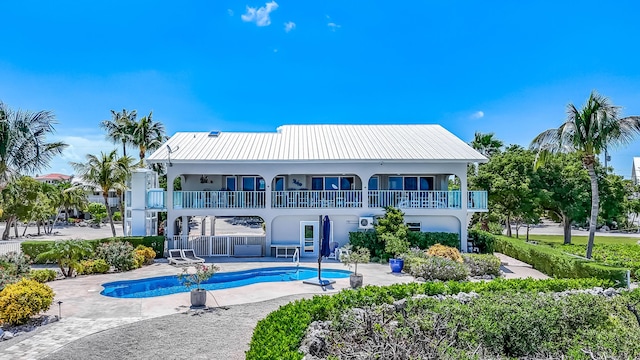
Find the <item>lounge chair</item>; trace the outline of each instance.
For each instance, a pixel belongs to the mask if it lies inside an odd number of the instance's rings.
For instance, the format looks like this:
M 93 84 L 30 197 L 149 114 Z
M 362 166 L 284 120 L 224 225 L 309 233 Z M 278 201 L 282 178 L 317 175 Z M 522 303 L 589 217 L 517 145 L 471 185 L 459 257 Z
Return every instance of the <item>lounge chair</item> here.
M 182 253 L 182 250 L 178 249 L 171 249 L 169 250 L 168 251 L 168 255 L 167 259 L 170 265 L 171 264 L 180 265 L 188 264 L 191 262 L 185 258 Z
M 329 245 L 330 245 L 330 255 L 329 255 L 325 258 L 329 259 L 340 260 L 340 254 L 341 250 L 339 247 L 339 243 L 335 241 L 331 241 Z
M 190 263 L 203 263 L 206 261 L 202 258 L 198 257 L 195 255 L 195 251 L 192 249 L 183 249 L 182 252 L 182 257 L 188 261 Z

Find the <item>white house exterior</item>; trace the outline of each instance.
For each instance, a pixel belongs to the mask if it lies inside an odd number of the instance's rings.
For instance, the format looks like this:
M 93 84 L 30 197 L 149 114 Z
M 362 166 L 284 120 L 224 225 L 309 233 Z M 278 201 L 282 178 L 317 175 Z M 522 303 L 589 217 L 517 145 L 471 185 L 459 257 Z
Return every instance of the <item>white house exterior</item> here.
M 371 228 L 371 219 L 383 215 L 385 206 L 400 207 L 405 214 L 405 221 L 417 230 L 454 232 L 460 235 L 461 249 L 466 250 L 467 224 L 472 213 L 487 210 L 487 191 L 467 191 L 467 164 L 486 162 L 486 158 L 439 125 L 288 125 L 277 128 L 277 132 L 178 132 L 147 159 L 148 163 L 161 163 L 167 165 L 168 187 L 166 194 L 161 190 L 148 190 L 145 209 L 148 218 L 153 211 L 167 211 L 168 219 L 166 229 L 169 245 L 194 247 L 202 255 L 237 255 L 246 251 L 241 245 L 261 245 L 260 255 L 277 256 L 288 249 L 299 248 L 301 256 L 318 256 L 318 215 L 328 215 L 332 223 L 332 238 L 341 245 L 348 243 L 348 232 Z M 190 216 L 255 216 L 264 219 L 266 235 L 262 238 L 239 240 L 212 236 L 188 237 Z M 453 176 L 458 178 L 461 190 L 449 190 L 449 180 Z M 182 191 L 173 191 L 173 180 L 180 177 Z M 133 187 L 133 198 L 138 190 Z M 183 226 L 176 225 L 179 218 Z

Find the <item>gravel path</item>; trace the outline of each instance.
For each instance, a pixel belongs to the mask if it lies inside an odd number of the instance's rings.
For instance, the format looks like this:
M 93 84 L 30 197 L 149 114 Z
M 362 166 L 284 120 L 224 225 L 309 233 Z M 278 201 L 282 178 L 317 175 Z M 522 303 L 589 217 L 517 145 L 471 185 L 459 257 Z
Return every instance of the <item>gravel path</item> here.
M 298 299 L 311 297 L 313 295 L 293 295 L 262 302 L 231 306 L 228 310 L 216 309 L 209 312 L 186 311 L 182 313 L 145 320 L 111 329 L 82 338 L 67 345 L 45 358 L 49 360 L 98 359 L 217 359 L 231 360 L 244 358 L 254 329 L 258 321 L 281 306 Z

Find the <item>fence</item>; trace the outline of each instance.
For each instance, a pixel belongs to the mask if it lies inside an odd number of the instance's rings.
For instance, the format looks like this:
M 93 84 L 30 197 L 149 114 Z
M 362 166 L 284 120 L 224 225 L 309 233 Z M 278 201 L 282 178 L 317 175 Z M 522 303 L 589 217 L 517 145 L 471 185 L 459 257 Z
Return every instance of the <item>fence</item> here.
M 193 249 L 198 256 L 235 256 L 235 245 L 253 245 L 260 246 L 261 257 L 266 255 L 266 236 L 191 236 L 177 235 L 167 240 L 167 244 L 166 249 Z
M 21 249 L 20 242 L 16 242 L 14 241 L 10 242 L 0 241 L 0 255 L 2 255 L 11 252 L 16 252 L 20 253 Z

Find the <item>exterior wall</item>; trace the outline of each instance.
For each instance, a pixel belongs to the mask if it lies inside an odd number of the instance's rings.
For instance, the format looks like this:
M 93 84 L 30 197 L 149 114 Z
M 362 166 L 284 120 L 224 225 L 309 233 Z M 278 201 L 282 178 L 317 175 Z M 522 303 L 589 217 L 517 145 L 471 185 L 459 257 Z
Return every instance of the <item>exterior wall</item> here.
M 453 233 L 460 234 L 461 226 L 460 219 L 454 216 L 405 216 L 405 222 L 409 223 L 412 222 L 420 222 L 422 232 L 448 232 Z

